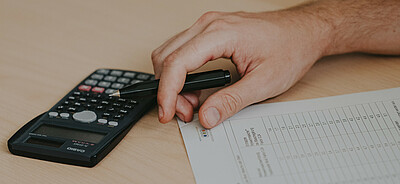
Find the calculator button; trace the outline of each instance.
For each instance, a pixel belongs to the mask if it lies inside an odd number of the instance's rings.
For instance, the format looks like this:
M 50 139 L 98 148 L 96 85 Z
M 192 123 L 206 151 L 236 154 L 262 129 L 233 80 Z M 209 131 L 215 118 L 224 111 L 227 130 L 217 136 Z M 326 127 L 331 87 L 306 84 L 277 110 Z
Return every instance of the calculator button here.
M 118 119 L 122 118 L 122 115 L 116 115 L 115 114 L 114 119 Z
M 123 72 L 121 71 L 117 71 L 115 70 L 111 72 L 110 75 L 119 76 L 121 76 Z
M 131 105 L 125 105 L 124 108 L 132 109 L 134 107 Z
M 140 82 L 144 82 L 141 80 L 135 80 L 135 79 L 131 81 L 131 84 L 135 84 Z
M 125 110 L 121 109 L 119 112 L 123 114 L 126 114 L 128 112 Z
M 65 105 L 69 105 L 71 103 L 69 101 L 65 101 L 64 103 Z
M 101 105 L 96 107 L 97 110 L 101 110 L 104 109 L 104 106 Z
M 68 119 L 70 115 L 69 113 L 62 113 L 61 112 L 60 117 L 64 119 Z
M 118 126 L 118 122 L 114 121 L 111 121 L 107 123 L 110 125 L 113 126 Z
M 103 79 L 104 75 L 96 74 L 95 74 L 91 75 L 91 77 L 92 79 L 101 80 Z
M 107 94 L 110 94 L 116 92 L 116 90 L 114 89 L 108 89 L 104 92 Z
M 128 100 L 129 103 L 133 104 L 137 104 L 138 102 L 135 100 Z
M 96 94 L 95 93 L 94 98 L 101 99 L 102 97 L 102 95 L 100 94 Z
M 50 112 L 48 113 L 50 118 L 56 118 L 58 116 L 58 112 Z
M 89 111 L 85 110 L 85 111 L 78 112 L 73 115 L 73 119 L 80 122 L 85 123 L 89 123 L 93 122 L 97 119 L 97 115 L 93 111 Z
M 129 83 L 130 79 L 126 78 L 122 78 L 124 77 L 120 78 L 116 81 L 118 82 L 126 84 Z
M 119 98 L 116 100 L 119 102 L 123 102 L 121 103 L 126 102 L 126 99 L 120 98 Z
M 65 107 L 61 105 L 56 108 L 59 110 L 61 110 Z
M 108 121 L 105 119 L 99 119 L 98 122 L 100 124 L 107 124 Z
M 112 96 L 107 96 L 105 99 L 109 101 L 117 101 L 115 100 L 119 98 L 118 97 Z
M 91 87 L 92 86 L 85 85 L 81 85 L 77 88 L 81 91 L 90 91 Z
M 150 75 L 144 74 L 139 74 L 139 76 L 138 74 L 136 78 L 142 80 L 148 80 L 150 77 Z
M 113 84 L 112 84 L 111 88 L 117 89 L 121 89 L 124 85 L 119 83 L 115 83 Z
M 134 78 L 136 74 L 132 72 L 127 72 L 122 76 L 130 78 Z
M 74 105 L 77 106 L 81 106 L 81 103 L 77 102 L 75 102 Z
M 106 75 L 110 72 L 109 71 L 108 69 L 99 69 L 98 71 L 97 69 L 97 73 Z
M 74 94 L 72 95 L 76 96 L 80 96 L 82 93 L 78 91 L 76 91 L 72 93 Z
M 102 101 L 101 104 L 104 105 L 108 105 L 110 103 L 107 101 Z
M 113 76 L 106 76 L 104 79 L 104 80 L 112 82 L 116 81 L 117 77 Z
M 81 96 L 86 97 L 92 97 L 93 96 L 92 93 L 88 92 L 84 92 Z
M 89 79 L 85 81 L 85 84 L 88 85 L 94 86 L 99 82 L 96 80 Z
M 76 98 L 72 96 L 69 96 L 68 99 L 71 100 L 75 100 Z
M 86 102 L 86 98 L 79 98 L 79 101 L 82 102 Z
M 114 112 L 115 110 L 115 108 L 111 108 L 113 107 L 109 108 L 106 110 L 109 112 Z
M 113 103 L 112 105 L 115 107 L 121 107 L 121 104 L 119 103 Z
M 101 81 L 98 86 L 107 88 L 112 84 L 110 82 Z
M 110 113 L 105 112 L 104 114 L 103 112 L 103 117 L 105 117 L 105 118 L 110 116 Z
M 76 110 L 76 108 L 74 107 L 70 107 L 69 106 L 68 111 L 73 112 L 77 111 Z
M 97 103 L 99 101 L 96 99 L 91 99 L 90 102 L 93 103 Z
M 92 90 L 92 92 L 97 93 L 103 93 L 105 89 L 100 87 L 94 87 Z

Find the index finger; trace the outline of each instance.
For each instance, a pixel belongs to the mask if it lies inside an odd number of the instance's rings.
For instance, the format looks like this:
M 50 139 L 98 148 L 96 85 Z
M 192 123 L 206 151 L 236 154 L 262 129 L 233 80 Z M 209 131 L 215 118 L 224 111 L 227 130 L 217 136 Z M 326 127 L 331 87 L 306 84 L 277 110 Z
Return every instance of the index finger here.
M 158 91 L 159 117 L 160 122 L 166 123 L 172 119 L 175 113 L 177 97 L 183 87 L 186 76 L 186 74 L 198 68 L 207 62 L 222 57 L 229 57 L 233 51 L 229 44 L 230 36 L 223 32 L 206 32 L 208 33 L 203 33 L 196 36 L 192 39 L 170 54 L 165 60 L 163 64 Z

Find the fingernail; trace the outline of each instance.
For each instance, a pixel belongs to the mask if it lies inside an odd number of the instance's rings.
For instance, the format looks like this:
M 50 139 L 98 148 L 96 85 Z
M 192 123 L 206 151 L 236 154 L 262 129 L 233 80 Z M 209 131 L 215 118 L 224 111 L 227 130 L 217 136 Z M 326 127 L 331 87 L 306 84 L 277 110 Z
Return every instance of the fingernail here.
M 216 125 L 220 118 L 220 114 L 218 110 L 214 107 L 212 107 L 208 108 L 205 112 L 205 118 L 206 122 L 210 127 L 214 127 Z
M 163 119 L 162 118 L 164 114 L 162 107 L 159 105 L 158 108 L 159 119 Z
M 183 114 L 177 112 L 176 114 L 179 118 L 180 119 L 183 121 L 184 121 L 184 117 Z

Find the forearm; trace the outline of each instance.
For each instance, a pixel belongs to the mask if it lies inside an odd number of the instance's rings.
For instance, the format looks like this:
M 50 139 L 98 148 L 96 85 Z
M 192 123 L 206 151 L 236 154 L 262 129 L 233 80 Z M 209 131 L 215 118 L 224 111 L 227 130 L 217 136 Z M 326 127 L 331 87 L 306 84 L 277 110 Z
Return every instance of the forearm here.
M 396 55 L 400 54 L 400 0 L 322 0 L 291 9 L 288 11 L 299 11 L 316 17 L 322 22 L 321 29 L 328 30 L 324 36 L 328 39 L 326 46 L 323 51 L 323 55 L 328 55 L 345 53 L 350 52 L 363 52 L 379 54 L 387 54 Z

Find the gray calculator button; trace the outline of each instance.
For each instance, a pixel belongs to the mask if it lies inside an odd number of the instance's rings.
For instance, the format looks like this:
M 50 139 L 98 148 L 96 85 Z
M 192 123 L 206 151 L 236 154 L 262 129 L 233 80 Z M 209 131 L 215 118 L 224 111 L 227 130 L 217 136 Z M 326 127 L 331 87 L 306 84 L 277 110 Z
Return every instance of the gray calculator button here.
M 132 79 L 131 84 L 135 84 L 140 82 L 144 82 L 141 80 L 133 80 Z
M 85 123 L 89 123 L 93 122 L 97 119 L 97 115 L 93 111 L 89 111 L 85 110 L 85 111 L 78 112 L 74 114 L 73 115 L 73 119 L 80 122 Z
M 149 79 L 150 75 L 144 74 L 139 74 L 136 78 L 141 80 L 145 80 Z
M 94 74 L 90 77 L 93 79 L 102 80 L 104 76 L 105 75 L 96 74 Z
M 110 82 L 101 81 L 98 86 L 107 88 L 112 84 Z
M 96 80 L 89 79 L 85 81 L 85 84 L 88 85 L 94 86 L 99 82 Z
M 122 76 L 130 78 L 134 78 L 136 74 L 136 73 L 131 72 L 127 72 Z
M 127 84 L 127 82 L 128 84 L 130 80 L 128 78 L 124 78 L 122 77 L 118 79 L 118 82 Z
M 124 85 L 119 83 L 115 83 L 113 84 L 112 84 L 111 88 L 117 89 L 121 89 Z
M 62 113 L 61 112 L 60 117 L 64 119 L 68 119 L 70 115 L 69 113 Z
M 121 71 L 117 71 L 115 70 L 111 72 L 110 75 L 119 76 L 121 76 L 123 72 Z
M 56 112 L 49 112 L 49 116 L 50 118 L 54 118 L 58 116 L 58 113 Z
M 101 124 L 106 124 L 107 122 L 107 120 L 105 119 L 98 119 L 98 123 Z
M 118 77 L 112 76 L 106 76 L 104 79 L 104 80 L 114 82 L 117 78 Z
M 109 70 L 105 69 L 100 69 L 96 71 L 98 72 L 96 73 L 107 75 L 109 72 Z
M 114 121 L 111 121 L 107 123 L 110 125 L 113 126 L 118 126 L 118 122 Z
M 116 92 L 116 90 L 114 89 L 108 89 L 104 92 L 107 94 L 110 94 Z

